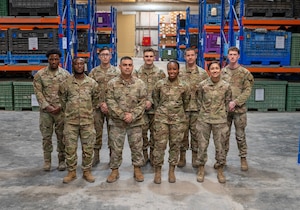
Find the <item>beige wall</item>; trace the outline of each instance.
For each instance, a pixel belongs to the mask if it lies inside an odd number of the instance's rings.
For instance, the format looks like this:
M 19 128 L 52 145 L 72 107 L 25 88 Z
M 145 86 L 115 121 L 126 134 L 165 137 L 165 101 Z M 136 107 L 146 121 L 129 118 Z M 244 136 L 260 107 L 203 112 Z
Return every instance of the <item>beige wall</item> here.
M 127 56 L 135 56 L 135 15 L 123 15 L 119 12 L 117 15 L 117 45 L 118 57 Z

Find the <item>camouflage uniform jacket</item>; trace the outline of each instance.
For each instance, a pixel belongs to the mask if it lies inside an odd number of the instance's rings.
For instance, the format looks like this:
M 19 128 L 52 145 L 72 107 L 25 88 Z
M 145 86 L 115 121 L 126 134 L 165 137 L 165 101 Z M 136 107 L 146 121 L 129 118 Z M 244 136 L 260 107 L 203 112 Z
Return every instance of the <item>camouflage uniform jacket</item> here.
M 251 73 L 245 68 L 241 66 L 232 70 L 227 66 L 222 69 L 222 78 L 230 84 L 232 92 L 232 99 L 236 104 L 235 111 L 233 112 L 238 113 L 244 113 L 247 111 L 246 102 L 249 96 L 251 95 L 252 87 L 254 83 L 254 79 Z
M 146 100 L 150 101 L 153 104 L 152 92 L 156 83 L 157 82 L 161 79 L 165 78 L 166 76 L 164 72 L 156 66 L 154 64 L 153 67 L 150 69 L 145 69 L 143 64 L 139 69 L 140 70 L 135 71 L 134 74 L 135 76 L 144 81 L 145 84 L 147 89 L 147 96 Z M 152 108 L 149 110 L 147 110 L 145 111 L 149 114 L 154 114 L 154 111 L 153 106 L 152 104 Z
M 229 83 L 228 83 L 221 79 L 220 81 L 216 83 L 212 82 L 211 78 L 207 78 L 207 79 L 201 82 L 199 88 L 197 92 L 197 97 L 199 101 L 200 106 L 199 119 L 204 122 L 214 124 L 223 123 L 227 123 L 227 115 L 228 105 L 231 100 L 232 94 L 231 89 Z
M 61 107 L 61 106 L 58 94 L 59 89 L 59 85 L 70 76 L 70 73 L 64 69 L 58 67 L 58 70 L 57 70 L 54 75 L 53 72 L 47 67 L 45 67 L 37 72 L 34 77 L 33 83 L 35 95 L 36 95 L 39 105 L 41 109 L 45 109 L 47 106 L 52 105 L 56 106 Z
M 187 66 L 185 66 L 181 68 L 179 72 L 179 77 L 183 79 L 189 85 L 191 93 L 191 97 L 189 105 L 186 111 L 199 111 L 200 108 L 198 102 L 197 104 L 196 95 L 196 91 L 198 90 L 200 82 L 201 82 L 207 78 L 208 78 L 208 75 L 206 71 L 200 67 L 196 65 L 196 69 L 188 69 Z
M 120 74 L 120 70 L 113 66 L 111 66 L 107 69 L 103 69 L 100 65 L 94 68 L 93 68 L 89 74 L 89 77 L 93 78 L 98 84 L 99 92 L 103 93 L 102 94 L 100 98 L 100 102 L 105 102 L 105 100 L 107 92 L 107 83 L 112 79 Z
M 176 124 L 184 122 L 187 122 L 187 120 L 185 112 L 188 106 L 190 99 L 190 90 L 188 84 L 178 78 L 174 82 L 170 82 L 168 77 L 157 82 L 153 91 L 153 98 L 154 102 L 155 114 L 154 120 L 162 123 L 171 124 Z
M 144 124 L 143 116 L 145 109 L 146 97 L 147 95 L 145 83 L 141 80 L 135 77 L 131 77 L 131 81 L 126 81 L 122 79 L 121 75 L 109 81 L 107 95 L 106 100 L 111 118 L 109 120 L 109 124 L 124 127 L 129 126 L 124 120 L 125 112 L 131 113 L 133 117 L 133 121 L 129 125 L 131 127 L 139 126 Z
M 61 84 L 59 92 L 62 107 L 65 113 L 65 122 L 70 124 L 77 125 L 86 125 L 94 123 L 93 113 L 95 108 L 99 102 L 99 98 L 98 85 L 96 81 L 86 75 L 83 80 L 79 81 L 73 76 L 71 76 Z

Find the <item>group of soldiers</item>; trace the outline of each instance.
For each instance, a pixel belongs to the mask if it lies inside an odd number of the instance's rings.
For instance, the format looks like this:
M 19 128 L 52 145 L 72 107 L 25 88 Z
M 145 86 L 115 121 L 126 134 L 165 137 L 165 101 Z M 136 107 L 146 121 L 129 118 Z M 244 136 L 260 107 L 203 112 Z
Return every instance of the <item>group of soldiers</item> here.
M 196 50 L 190 47 L 184 51 L 185 65 L 180 68 L 178 61 L 168 61 L 167 68 L 168 76 L 154 64 L 155 52 L 152 48 L 148 48 L 143 51 L 144 64 L 138 69 L 134 70 L 132 57 L 125 56 L 120 59 L 119 69 L 109 64 L 112 57 L 109 48 L 104 47 L 99 52 L 100 65 L 91 70 L 88 76 L 84 72 L 86 61 L 82 58 L 75 58 L 72 62 L 72 75 L 67 71 L 59 67 L 61 52 L 56 49 L 49 50 L 46 55 L 49 65 L 36 73 L 33 83 L 36 96 L 40 106 L 40 129 L 43 139 L 44 165 L 43 170 L 51 171 L 52 135 L 54 129 L 57 137 L 58 170 L 63 171 L 67 168 L 68 173 L 63 179 L 63 183 L 68 183 L 76 179 L 77 157 L 77 144 L 79 136 L 82 147 L 82 162 L 83 178 L 89 182 L 94 182 L 95 178 L 91 171 L 100 161 L 104 123 L 107 122 L 109 156 L 111 172 L 107 178 L 108 183 L 115 182 L 119 177 L 119 168 L 122 162 L 122 153 L 126 134 L 131 151 L 131 158 L 134 169 L 134 179 L 139 182 L 145 181 L 141 168 L 149 162 L 154 168 L 154 183 L 161 184 L 161 168 L 163 164 L 166 146 L 169 142 L 169 183 L 176 183 L 175 168 L 186 166 L 186 151 L 192 149 L 192 167 L 198 168 L 197 181 L 204 182 L 204 166 L 207 160 L 207 148 L 212 130 L 216 151 L 216 162 L 213 167 L 218 170 L 218 179 L 221 184 L 226 180 L 223 172 L 229 147 L 229 141 L 232 122 L 235 126 L 237 143 L 241 160 L 241 170 L 248 171 L 248 166 L 246 158 L 247 152 L 245 129 L 247 123 L 245 102 L 250 95 L 254 79 L 250 72 L 238 63 L 239 56 L 239 49 L 235 47 L 229 48 L 228 53 L 229 64 L 222 69 L 218 62 L 212 62 L 208 68 L 208 73 L 196 64 L 197 56 Z

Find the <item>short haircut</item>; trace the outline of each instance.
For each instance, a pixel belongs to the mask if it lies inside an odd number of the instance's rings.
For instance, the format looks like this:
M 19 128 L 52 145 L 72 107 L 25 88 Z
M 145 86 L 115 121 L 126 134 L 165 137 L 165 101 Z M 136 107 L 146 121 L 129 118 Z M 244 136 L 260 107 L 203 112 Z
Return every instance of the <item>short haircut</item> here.
M 176 60 L 170 60 L 167 64 L 167 68 L 169 64 L 174 63 L 177 65 L 178 69 L 180 68 L 180 65 L 178 61 Z
M 56 49 L 51 49 L 47 51 L 46 53 L 46 57 L 49 58 L 50 55 L 55 54 L 57 54 L 60 58 L 62 55 L 62 54 L 60 50 Z
M 187 52 L 190 51 L 194 51 L 197 56 L 196 48 L 187 48 L 184 50 L 184 54 L 185 56 Z
M 76 64 L 74 63 L 78 60 L 82 60 L 85 64 L 86 60 L 85 58 L 77 57 L 72 59 L 72 64 Z
M 147 52 L 153 52 L 154 56 L 156 54 L 154 49 L 152 48 L 146 48 L 143 50 L 143 54 Z
M 120 60 L 120 62 L 121 64 L 123 60 L 129 60 L 133 61 L 133 59 L 129 56 L 123 56 Z
M 234 46 L 228 48 L 228 54 L 230 50 L 231 51 L 236 51 L 239 55 L 240 53 L 240 52 L 239 48 L 238 48 Z
M 104 47 L 99 50 L 99 54 L 105 50 L 111 51 L 110 50 L 109 48 L 105 46 L 106 47 Z
M 219 61 L 215 60 L 213 61 L 208 64 L 208 70 L 209 70 L 212 64 L 218 64 L 221 69 L 221 65 Z

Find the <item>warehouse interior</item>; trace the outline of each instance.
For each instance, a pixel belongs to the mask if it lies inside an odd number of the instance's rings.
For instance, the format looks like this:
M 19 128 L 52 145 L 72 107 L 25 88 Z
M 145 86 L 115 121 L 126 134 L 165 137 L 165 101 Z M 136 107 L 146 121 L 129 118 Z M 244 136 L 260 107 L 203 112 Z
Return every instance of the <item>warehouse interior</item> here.
M 300 0 L 128 0 L 0 0 L 0 122 L 1 126 L 0 167 L 0 209 L 125 209 L 184 209 L 267 210 L 298 209 L 300 192 L 300 43 Z M 187 48 L 196 48 L 198 53 L 197 65 L 207 70 L 207 65 L 214 60 L 219 60 L 224 67 L 227 63 L 226 50 L 231 46 L 239 47 L 241 54 L 239 63 L 245 67 L 254 75 L 255 81 L 251 94 L 247 102 L 248 111 L 247 140 L 249 148 L 249 171 L 245 172 L 239 171 L 239 158 L 233 128 L 231 138 L 231 148 L 225 174 L 228 180 L 222 185 L 218 183 L 213 165 L 214 161 L 214 146 L 211 139 L 209 148 L 205 182 L 201 184 L 196 181 L 196 171 L 189 162 L 185 168 L 176 168 L 177 181 L 174 185 L 167 182 L 167 154 L 164 161 L 162 185 L 153 185 L 153 168 L 149 165 L 142 168 L 146 181 L 137 184 L 132 177 L 129 145 L 125 144 L 123 165 L 120 170 L 120 179 L 115 183 L 109 184 L 105 181 L 109 171 L 109 150 L 106 143 L 101 151 L 101 161 L 99 166 L 93 169 L 96 180 L 94 184 L 87 183 L 79 176 L 71 185 L 65 185 L 61 182 L 66 172 L 59 172 L 54 165 L 49 173 L 42 171 L 43 160 L 39 122 L 39 108 L 33 88 L 32 82 L 34 74 L 49 63 L 45 55 L 49 48 L 59 48 L 63 54 L 60 65 L 72 73 L 71 60 L 75 57 L 84 57 L 86 61 L 86 73 L 99 64 L 98 51 L 104 47 L 108 47 L 112 53 L 111 65 L 118 66 L 120 57 L 125 56 L 133 57 L 135 69 L 143 65 L 143 49 L 151 47 L 156 51 L 155 64 L 166 72 L 167 62 L 172 59 L 178 60 L 181 66 L 185 64 L 183 51 Z M 191 161 L 191 151 L 187 151 L 187 159 Z M 54 149 L 56 147 L 55 135 L 53 136 Z M 104 132 L 104 142 L 108 134 Z M 81 157 L 80 147 L 77 156 Z M 56 159 L 55 151 L 51 154 Z

